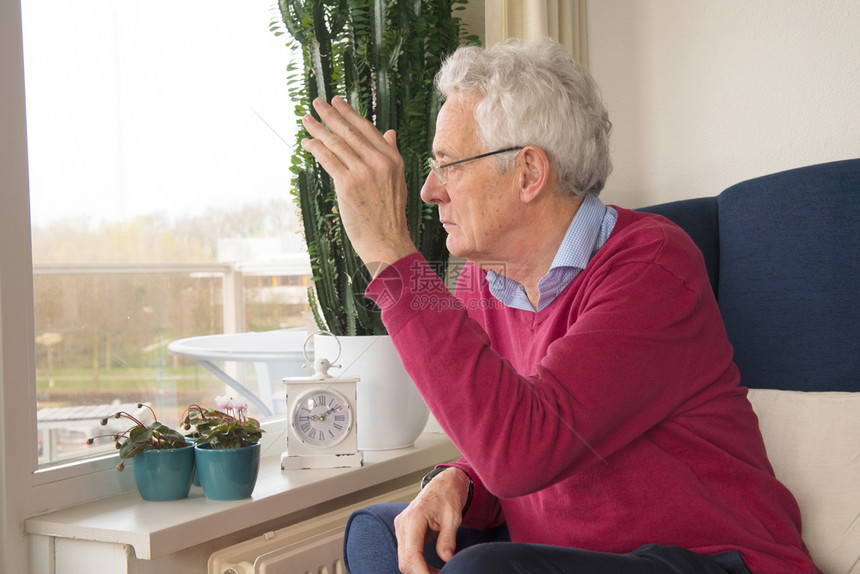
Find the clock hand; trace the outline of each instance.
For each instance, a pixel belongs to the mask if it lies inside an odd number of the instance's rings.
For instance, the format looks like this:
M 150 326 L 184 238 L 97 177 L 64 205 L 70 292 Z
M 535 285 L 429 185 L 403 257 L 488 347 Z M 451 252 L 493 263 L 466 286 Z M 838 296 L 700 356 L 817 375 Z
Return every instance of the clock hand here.
M 341 409 L 342 407 L 338 406 L 329 409 L 323 413 L 317 414 L 319 415 L 314 415 L 309 418 L 317 420 L 320 422 L 325 422 L 325 421 L 329 415 Z

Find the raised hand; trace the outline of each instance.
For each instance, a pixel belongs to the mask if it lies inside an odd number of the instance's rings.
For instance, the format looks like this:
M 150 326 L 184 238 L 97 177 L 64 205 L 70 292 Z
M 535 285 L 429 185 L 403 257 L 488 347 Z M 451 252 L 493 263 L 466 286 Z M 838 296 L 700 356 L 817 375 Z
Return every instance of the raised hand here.
M 404 163 L 397 149 L 395 132 L 391 130 L 382 135 L 370 122 L 363 118 L 340 97 L 335 97 L 330 105 L 318 98 L 313 104 L 324 124 L 317 121 L 309 114 L 303 117 L 303 124 L 312 138 L 301 141 L 303 148 L 313 155 L 334 180 L 341 217 L 348 235 L 356 251 L 374 276 L 386 265 L 416 251 L 409 235 L 405 215 L 407 189 L 404 176 Z

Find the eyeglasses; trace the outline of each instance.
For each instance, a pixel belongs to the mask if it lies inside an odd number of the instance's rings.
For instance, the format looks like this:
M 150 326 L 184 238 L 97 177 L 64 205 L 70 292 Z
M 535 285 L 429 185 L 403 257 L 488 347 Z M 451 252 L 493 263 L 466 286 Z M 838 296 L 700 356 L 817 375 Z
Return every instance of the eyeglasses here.
M 445 164 L 441 164 L 434 158 L 429 158 L 428 162 L 432 172 L 434 174 L 441 184 L 446 184 L 447 180 L 444 174 L 443 169 L 467 162 L 498 154 L 506 152 L 522 150 L 524 146 L 514 146 L 482 154 L 468 158 L 451 162 Z

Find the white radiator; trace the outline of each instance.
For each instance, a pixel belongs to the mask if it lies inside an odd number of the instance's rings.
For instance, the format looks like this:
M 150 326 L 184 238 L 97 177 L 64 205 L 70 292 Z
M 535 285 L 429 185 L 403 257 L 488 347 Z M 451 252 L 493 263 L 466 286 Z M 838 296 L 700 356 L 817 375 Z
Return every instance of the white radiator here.
M 342 561 L 343 536 L 346 523 L 352 511 L 373 504 L 387 502 L 407 502 L 417 494 L 419 488 L 415 485 L 402 488 L 279 530 L 266 533 L 252 539 L 214 552 L 208 560 L 208 574 L 347 574 Z

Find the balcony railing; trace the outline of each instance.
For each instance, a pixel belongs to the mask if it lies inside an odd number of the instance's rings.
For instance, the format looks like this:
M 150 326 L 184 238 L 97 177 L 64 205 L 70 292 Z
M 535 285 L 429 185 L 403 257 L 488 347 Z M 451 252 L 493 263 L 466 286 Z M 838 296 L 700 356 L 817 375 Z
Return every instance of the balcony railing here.
M 224 333 L 234 333 L 244 331 L 245 321 L 244 277 L 308 277 L 311 272 L 309 260 L 306 254 L 291 254 L 275 260 L 265 261 L 247 261 L 200 263 L 180 262 L 130 262 L 33 263 L 33 276 L 62 275 L 70 276 L 81 275 L 155 274 L 186 274 L 199 277 L 207 275 L 223 277 L 222 301 Z
M 301 311 L 307 309 L 306 292 L 310 266 L 305 253 L 264 261 L 196 263 L 35 263 L 33 267 L 37 338 L 37 399 L 40 412 L 40 463 L 50 464 L 96 454 L 112 444 L 86 446 L 83 441 L 99 429 L 99 419 L 112 408 L 144 401 L 154 405 L 160 418 L 174 425 L 183 407 L 192 402 L 211 402 L 213 396 L 223 392 L 223 384 L 192 362 L 168 355 L 166 345 L 174 339 L 200 335 L 274 329 L 301 325 Z M 229 365 L 238 379 L 245 376 L 240 365 Z

